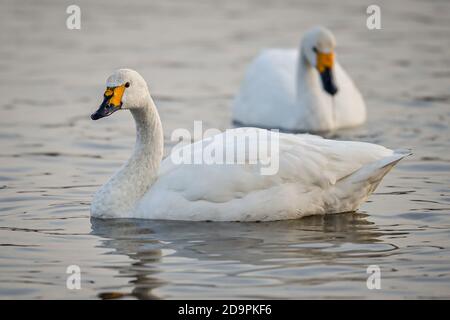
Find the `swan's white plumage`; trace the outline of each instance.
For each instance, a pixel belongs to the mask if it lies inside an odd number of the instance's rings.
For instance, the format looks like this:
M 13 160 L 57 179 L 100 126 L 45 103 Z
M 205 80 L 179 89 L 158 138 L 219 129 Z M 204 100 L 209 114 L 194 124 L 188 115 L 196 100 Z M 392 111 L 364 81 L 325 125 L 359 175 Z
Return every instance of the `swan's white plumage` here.
M 137 127 L 138 137 L 133 155 L 124 167 L 99 190 L 94 197 L 91 207 L 92 216 L 103 218 L 133 218 L 191 220 L 244 221 L 293 219 L 311 215 L 353 211 L 370 195 L 382 178 L 406 154 L 398 153 L 378 145 L 360 142 L 333 141 L 310 135 L 279 134 L 279 170 L 273 175 L 261 175 L 261 164 L 250 164 L 251 156 L 246 148 L 236 151 L 245 154 L 245 162 L 241 164 L 174 164 L 171 157 L 166 158 L 159 168 L 162 152 L 162 131 L 156 109 L 149 95 L 148 101 L 142 108 L 126 106 L 133 114 Z M 235 146 L 221 134 L 194 143 L 195 148 L 191 145 L 185 146 L 183 150 L 193 150 L 194 154 L 208 146 L 226 152 Z M 234 135 L 262 139 L 263 133 L 274 134 L 263 129 L 251 128 L 231 129 Z M 134 92 L 131 85 L 128 99 L 132 100 L 139 92 Z M 268 155 L 256 153 L 257 160 L 267 160 Z
M 365 104 L 360 93 L 347 73 L 335 58 L 334 75 L 338 90 L 337 94 L 332 96 L 323 90 L 319 74 L 315 68 L 309 63 L 304 51 L 311 50 L 308 46 L 314 46 L 314 44 L 303 40 L 301 50 L 273 49 L 264 50 L 250 65 L 247 70 L 239 91 L 233 102 L 233 120 L 241 124 L 269 128 L 278 128 L 295 131 L 316 132 L 328 131 L 340 128 L 356 126 L 365 122 L 366 116 Z

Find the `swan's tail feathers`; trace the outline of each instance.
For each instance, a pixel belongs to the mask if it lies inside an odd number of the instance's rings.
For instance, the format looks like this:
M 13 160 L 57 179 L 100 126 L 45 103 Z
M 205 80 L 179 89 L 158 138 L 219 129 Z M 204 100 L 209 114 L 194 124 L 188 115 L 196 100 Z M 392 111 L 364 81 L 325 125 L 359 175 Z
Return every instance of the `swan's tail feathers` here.
M 372 164 L 375 170 L 375 172 L 378 171 L 384 172 L 381 178 L 391 170 L 399 161 L 408 156 L 413 154 L 410 150 L 400 149 L 394 150 L 394 153 L 390 156 L 384 158 Z
M 399 149 L 394 151 L 392 155 L 385 157 L 379 160 L 364 166 L 356 172 L 349 177 L 349 179 L 353 184 L 366 183 L 370 184 L 372 188 L 371 192 L 376 188 L 382 179 L 399 161 L 408 156 L 412 154 L 410 150 Z
M 355 185 L 359 185 L 363 188 L 367 188 L 368 195 L 374 191 L 378 186 L 383 178 L 399 161 L 408 156 L 412 154 L 410 150 L 398 149 L 400 150 L 395 150 L 393 154 L 371 163 L 364 166 L 360 169 L 348 177 L 350 182 Z
M 392 154 L 381 159 L 364 166 L 355 172 L 339 180 L 336 191 L 341 204 L 339 212 L 348 211 L 355 211 L 361 203 L 365 201 L 368 197 L 378 186 L 386 174 L 402 159 L 412 154 L 409 150 L 395 150 Z

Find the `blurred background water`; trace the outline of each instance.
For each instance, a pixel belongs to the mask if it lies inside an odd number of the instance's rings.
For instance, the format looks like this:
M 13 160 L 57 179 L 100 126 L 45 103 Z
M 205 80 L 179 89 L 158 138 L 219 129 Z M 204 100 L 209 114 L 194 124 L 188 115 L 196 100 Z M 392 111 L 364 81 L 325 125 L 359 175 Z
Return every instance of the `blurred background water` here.
M 320 1 L 264 1 L 260 0 L 214 1 L 203 0 L 187 1 L 75 1 L 81 8 L 81 30 L 68 30 L 66 9 L 73 1 L 47 1 L 1 0 L 0 8 L 0 298 L 103 298 L 194 298 L 450 298 L 450 157 L 449 153 L 450 85 L 450 2 L 446 0 L 428 1 L 380 1 L 382 30 L 366 29 L 366 9 L 372 0 Z M 333 134 L 332 138 L 359 140 L 378 143 L 391 148 L 413 148 L 414 155 L 399 164 L 384 180 L 374 195 L 355 213 L 269 223 L 201 223 L 128 220 L 111 221 L 91 220 L 89 214 L 91 195 L 129 157 L 135 138 L 134 125 L 128 112 L 120 112 L 104 121 L 94 122 L 88 117 L 101 101 L 106 77 L 119 66 L 137 69 L 147 80 L 162 118 L 166 138 L 166 155 L 172 146 L 169 140 L 172 130 L 179 127 L 193 129 L 193 120 L 204 120 L 204 127 L 230 128 L 230 104 L 243 76 L 246 66 L 261 49 L 272 47 L 297 47 L 304 30 L 318 23 L 331 28 L 338 39 L 337 57 L 354 79 L 365 97 L 368 108 L 368 123 L 362 127 Z M 82 290 L 66 289 L 66 267 L 73 264 L 81 266 Z M 368 290 L 366 268 L 374 264 L 381 267 L 382 290 Z

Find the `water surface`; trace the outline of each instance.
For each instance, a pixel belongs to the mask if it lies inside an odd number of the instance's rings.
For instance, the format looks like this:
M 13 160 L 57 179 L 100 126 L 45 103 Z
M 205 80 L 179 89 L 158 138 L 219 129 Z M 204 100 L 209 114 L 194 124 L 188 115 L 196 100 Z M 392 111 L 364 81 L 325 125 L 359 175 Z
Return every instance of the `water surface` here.
M 449 153 L 450 85 L 450 1 L 378 1 L 382 11 L 382 29 L 371 31 L 366 28 L 366 8 L 373 1 L 225 1 L 151 1 L 76 1 L 82 10 L 82 29 L 74 32 L 65 28 L 66 2 L 7 0 L 0 4 L 0 194 L 0 299 L 138 298 L 142 299 L 191 298 L 450 298 L 450 157 Z M 297 47 L 303 30 L 315 24 L 324 24 L 333 30 L 338 40 L 338 58 L 361 89 L 368 106 L 368 123 L 362 127 L 333 133 L 332 138 L 368 141 L 392 148 L 412 148 L 414 155 L 403 161 L 390 173 L 367 203 L 356 213 L 269 223 L 205 223 L 129 220 L 107 221 L 89 219 L 89 206 L 92 193 L 114 173 L 130 154 L 135 138 L 131 115 L 123 111 L 99 122 L 90 121 L 89 115 L 100 103 L 106 77 L 117 67 L 132 67 L 147 79 L 163 121 L 167 154 L 172 146 L 168 138 L 175 128 L 193 129 L 193 120 L 204 120 L 204 127 L 230 128 L 230 102 L 240 83 L 245 67 L 261 49 L 269 47 Z M 66 267 L 77 264 L 82 270 L 82 290 L 66 289 Z M 378 264 L 382 273 L 382 290 L 367 290 L 366 267 Z

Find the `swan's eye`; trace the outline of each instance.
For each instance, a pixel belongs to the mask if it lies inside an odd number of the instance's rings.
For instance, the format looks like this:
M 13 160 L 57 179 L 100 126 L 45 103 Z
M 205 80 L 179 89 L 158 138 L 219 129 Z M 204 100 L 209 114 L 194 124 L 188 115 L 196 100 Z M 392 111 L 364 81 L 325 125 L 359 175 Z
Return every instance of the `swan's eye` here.
M 313 51 L 316 53 L 318 53 L 318 51 L 316 47 L 313 47 Z
M 128 82 L 126 82 L 125 85 L 126 88 L 130 87 L 130 83 Z

